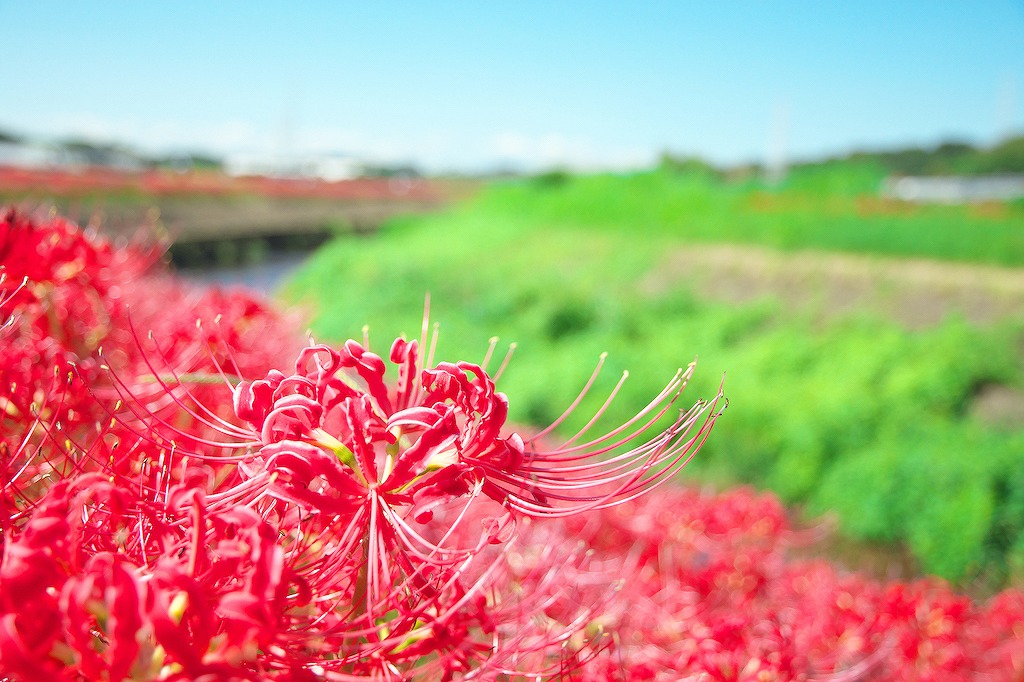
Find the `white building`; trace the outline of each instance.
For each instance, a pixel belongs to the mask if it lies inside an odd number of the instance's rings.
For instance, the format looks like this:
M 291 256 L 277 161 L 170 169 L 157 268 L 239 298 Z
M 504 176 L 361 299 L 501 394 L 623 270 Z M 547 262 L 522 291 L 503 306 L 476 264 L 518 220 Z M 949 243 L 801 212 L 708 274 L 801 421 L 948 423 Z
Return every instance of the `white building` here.
M 236 154 L 226 158 L 224 162 L 225 171 L 231 176 L 261 176 L 279 178 L 310 179 L 319 179 L 332 182 L 359 177 L 363 172 L 362 164 L 354 158 L 334 155 L 296 155 Z
M 22 168 L 45 168 L 58 165 L 61 160 L 60 155 L 56 150 L 40 145 L 29 144 L 16 142 L 6 142 L 0 141 L 0 166 L 10 166 Z
M 885 179 L 882 189 L 882 194 L 888 197 L 910 202 L 923 203 L 961 204 L 988 201 L 1005 201 L 1024 197 L 1024 175 L 999 175 L 997 176 L 975 176 L 917 177 L 911 176 Z

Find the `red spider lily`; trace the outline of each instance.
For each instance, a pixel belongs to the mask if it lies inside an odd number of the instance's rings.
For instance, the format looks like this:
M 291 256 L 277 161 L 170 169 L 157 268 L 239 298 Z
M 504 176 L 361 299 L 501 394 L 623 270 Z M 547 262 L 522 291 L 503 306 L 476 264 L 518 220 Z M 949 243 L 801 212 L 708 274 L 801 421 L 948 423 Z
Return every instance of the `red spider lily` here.
M 0 266 L 0 331 L 12 325 L 14 321 L 14 316 L 12 303 L 21 291 L 28 283 L 28 278 L 26 275 L 19 284 L 13 288 L 7 288 L 8 280 L 8 274 L 6 270 L 6 266 Z
M 325 674 L 395 676 L 399 670 L 483 676 L 486 670 L 510 670 L 528 659 L 544 670 L 546 652 L 585 625 L 588 618 L 563 614 L 541 626 L 534 618 L 557 590 L 556 576 L 581 563 L 572 555 L 542 555 L 527 574 L 516 576 L 505 555 L 517 516 L 565 515 L 622 502 L 660 483 L 693 455 L 714 419 L 714 405 L 698 405 L 665 434 L 614 458 L 600 457 L 632 441 L 669 410 L 692 369 L 678 375 L 658 399 L 622 428 L 582 446 L 580 433 L 558 451 L 504 432 L 508 403 L 481 366 L 457 362 L 421 369 L 417 350 L 427 342 L 396 341 L 389 359 L 399 367 L 394 387 L 385 383 L 385 361 L 352 341 L 340 350 L 314 346 L 301 352 L 292 375 L 265 370 L 269 337 L 259 326 L 235 324 L 266 314 L 255 305 L 232 308 L 238 298 L 206 298 L 225 314 L 202 325 L 184 324 L 188 306 L 169 316 L 166 301 L 181 300 L 178 289 L 154 278 L 143 298 L 121 291 L 108 246 L 59 221 L 41 226 L 8 213 L 6 263 L 29 271 L 29 284 L 52 281 L 59 295 L 23 299 L 24 286 L 4 297 L 26 323 L 9 336 L 9 348 L 24 344 L 26 359 L 48 342 L 57 354 L 45 363 L 0 364 L 30 395 L 7 394 L 13 444 L 4 451 L 6 585 L 18 585 L 18 554 L 56 505 L 68 513 L 49 524 L 66 530 L 78 549 L 58 560 L 44 592 L 64 594 L 59 609 L 75 615 L 45 655 L 62 661 L 61 647 L 92 647 L 79 661 L 82 671 L 122 671 L 133 647 L 116 643 L 116 624 L 144 622 L 153 639 L 149 648 L 175 669 L 197 675 L 217 664 L 293 669 L 313 640 L 334 651 L 319 661 Z M 237 532 L 217 520 L 243 514 L 261 531 L 245 545 L 268 547 L 260 556 L 276 557 L 257 582 L 233 584 L 225 576 L 245 573 L 223 559 Z M 160 344 L 156 358 L 143 350 L 131 320 L 150 325 Z M 266 377 L 238 384 L 225 402 L 210 378 Z M 96 302 L 87 315 L 65 303 L 77 288 L 90 288 L 81 299 Z M 104 381 L 89 351 L 101 340 L 110 383 Z M 101 407 L 120 392 L 125 408 L 109 423 Z M 142 603 L 143 616 L 124 614 L 112 620 L 95 614 Z M 24 627 L 13 622 L 6 645 L 17 658 Z M 535 600 L 514 598 L 504 590 L 528 584 Z M 65 348 L 65 338 L 89 338 L 88 346 Z M 44 375 L 23 372 L 55 367 L 45 390 Z M 258 643 L 260 664 L 245 641 Z M 229 590 L 209 593 L 208 580 Z M 251 339 L 258 361 L 243 349 Z M 174 358 L 166 367 L 156 365 L 159 357 Z
M 505 545 L 513 535 L 515 519 L 526 516 L 567 516 L 624 502 L 663 482 L 689 460 L 702 443 L 717 416 L 714 403 L 700 403 L 678 417 L 668 430 L 619 455 L 604 456 L 635 441 L 671 408 L 693 370 L 681 371 L 655 400 L 627 424 L 585 444 L 577 444 L 586 428 L 557 450 L 542 450 L 541 440 L 551 429 L 526 442 L 514 433 L 503 434 L 509 404 L 481 365 L 447 362 L 421 370 L 418 350 L 426 341 L 426 322 L 422 342 L 396 340 L 388 358 L 399 368 L 393 386 L 386 381 L 386 362 L 353 340 L 337 350 L 321 345 L 302 350 L 290 375 L 271 370 L 262 380 L 240 382 L 233 388 L 234 412 L 245 424 L 232 423 L 202 403 L 167 356 L 166 366 L 149 363 L 154 399 L 140 399 L 139 389 L 114 375 L 132 415 L 122 423 L 167 457 L 205 462 L 229 472 L 206 497 L 212 510 L 241 505 L 253 509 L 280 530 L 288 563 L 311 589 L 309 626 L 296 625 L 296 631 L 338 642 L 330 669 L 349 670 L 369 663 L 384 672 L 419 663 L 426 641 L 448 666 L 469 668 L 469 661 L 483 659 L 477 637 L 496 628 L 495 599 L 481 611 L 479 597 L 502 568 L 502 554 L 485 552 L 490 544 Z M 205 436 L 178 428 L 165 414 L 187 413 Z M 547 636 L 538 635 L 532 649 L 544 649 Z
M 136 278 L 152 266 L 157 256 L 156 250 L 137 247 L 115 249 L 112 244 L 80 229 L 72 223 L 58 218 L 51 219 L 42 226 L 27 215 L 8 208 L 0 213 L 0 262 L 11 279 L 25 279 L 26 285 L 15 295 L 13 303 L 18 307 L 23 317 L 36 328 L 38 337 L 51 339 L 83 361 L 95 350 L 112 327 L 113 319 L 119 312 L 121 287 Z
M 1020 679 L 1024 673 L 1024 592 L 1018 589 L 1007 589 L 993 598 L 986 606 L 978 618 L 969 624 L 969 631 L 965 648 L 978 657 L 974 665 L 994 679 L 1013 670 Z
M 555 448 L 550 428 L 523 440 L 506 424 L 507 402 L 484 363 L 436 363 L 419 355 L 437 339 L 398 340 L 385 360 L 354 341 L 338 349 L 315 345 L 293 353 L 291 326 L 261 302 L 239 292 L 194 294 L 166 279 L 146 278 L 133 289 L 123 279 L 133 266 L 92 236 L 79 234 L 63 221 L 36 223 L 6 212 L 0 263 L 0 536 L 0 680 L 101 679 L 174 680 L 758 680 L 1005 680 L 1024 675 L 1024 602 L 1018 589 L 977 604 L 937 581 L 886 584 L 786 554 L 797 538 L 778 499 L 742 489 L 719 495 L 670 487 L 644 497 L 691 458 L 717 417 L 717 399 L 669 416 L 693 367 L 681 372 L 655 400 L 624 426 L 584 443 L 595 422 Z M 102 361 L 89 352 L 103 342 Z
M 110 406 L 116 398 L 95 351 L 103 350 L 103 361 L 130 377 L 148 371 L 145 359 L 138 354 L 131 325 L 133 321 L 153 329 L 180 364 L 195 376 L 208 375 L 229 357 L 238 372 L 264 373 L 299 345 L 292 323 L 253 296 L 239 292 L 194 292 L 165 276 L 142 274 L 153 262 L 153 252 L 136 248 L 115 248 L 107 241 L 60 218 L 38 221 L 14 210 L 0 211 L 0 343 L 0 470 L 4 475 L 0 505 L 5 511 L 3 523 L 14 522 L 53 481 L 87 471 L 127 473 L 128 468 L 160 473 L 148 460 L 159 461 L 158 450 L 137 454 L 134 435 L 108 423 Z M 199 385 L 193 390 L 216 406 L 216 393 Z M 151 383 L 139 393 L 159 397 L 165 389 Z M 183 412 L 173 418 L 180 430 L 197 431 L 183 421 Z M 220 408 L 226 416 L 231 414 L 230 399 Z M 206 326 L 194 324 L 201 317 L 209 318 Z
M 242 381 L 234 390 L 235 413 L 253 428 L 227 431 L 251 450 L 241 467 L 251 477 L 280 473 L 273 485 L 278 495 L 315 507 L 343 511 L 376 498 L 388 507 L 407 506 L 413 519 L 428 520 L 433 505 L 480 493 L 516 513 L 529 516 L 566 516 L 615 504 L 660 484 L 687 462 L 701 445 L 717 417 L 716 402 L 698 402 L 667 429 L 632 449 L 608 458 L 603 457 L 639 439 L 671 408 L 694 369 L 681 370 L 653 401 L 625 425 L 586 443 L 576 443 L 597 418 L 559 449 L 544 449 L 543 442 L 551 428 L 525 442 L 516 432 L 502 436 L 509 404 L 482 366 L 462 362 L 419 370 L 418 343 L 397 339 L 389 357 L 399 370 L 394 389 L 385 382 L 385 361 L 350 339 L 340 351 L 317 345 L 302 351 L 290 376 L 274 371 L 256 382 Z M 327 486 L 310 486 L 320 476 Z
M 272 653 L 263 664 L 273 666 L 273 651 L 286 658 L 279 619 L 302 605 L 302 590 L 292 590 L 291 574 L 283 563 L 276 530 L 246 508 L 206 513 L 204 501 L 194 487 L 175 487 L 170 506 L 141 505 L 132 493 L 94 474 L 55 484 L 44 496 L 20 536 L 6 547 L 0 578 L 3 591 L 0 608 L 5 630 L 0 636 L 1 668 L 31 678 L 71 665 L 88 679 L 165 678 L 171 673 L 182 673 L 188 680 L 211 674 L 251 677 L 243 672 L 261 650 Z

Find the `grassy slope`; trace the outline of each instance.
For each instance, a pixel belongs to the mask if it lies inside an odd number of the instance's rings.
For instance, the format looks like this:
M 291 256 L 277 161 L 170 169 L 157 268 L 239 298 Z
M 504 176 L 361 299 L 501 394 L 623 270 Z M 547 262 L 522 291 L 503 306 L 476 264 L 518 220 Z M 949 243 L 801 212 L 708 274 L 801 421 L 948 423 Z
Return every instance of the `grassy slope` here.
M 776 489 L 787 501 L 806 503 L 814 513 L 836 510 L 845 529 L 858 538 L 906 541 L 927 569 L 955 579 L 974 574 L 979 567 L 1003 576 L 1024 559 L 1024 440 L 1019 433 L 994 431 L 967 414 L 971 396 L 981 384 L 1018 382 L 1018 329 L 1009 323 L 980 330 L 956 320 L 914 334 L 869 312 L 825 325 L 813 314 L 795 313 L 768 297 L 737 306 L 700 299 L 684 278 L 671 287 L 652 286 L 649 275 L 664 266 L 665 253 L 691 240 L 753 242 L 788 248 L 831 248 L 1009 263 L 1024 263 L 1023 222 L 1018 210 L 1005 207 L 988 216 L 963 208 L 908 209 L 879 202 L 862 193 L 872 174 L 857 170 L 829 178 L 810 173 L 770 192 L 751 186 L 716 184 L 706 178 L 658 173 L 625 178 L 548 179 L 493 188 L 476 201 L 444 215 L 396 221 L 376 236 L 339 239 L 321 250 L 291 284 L 288 296 L 314 303 L 316 334 L 334 340 L 356 335 L 365 322 L 378 353 L 399 332 L 417 336 L 424 292 L 432 293 L 432 318 L 442 324 L 439 358 L 480 359 L 492 334 L 520 346 L 500 387 L 510 395 L 514 420 L 543 425 L 557 417 L 585 380 L 601 352 L 609 351 L 608 364 L 589 405 L 592 412 L 626 367 L 632 375 L 609 417 L 620 421 L 644 403 L 677 368 L 700 353 L 699 372 L 686 400 L 713 393 L 726 369 L 730 407 L 691 474 L 722 482 L 749 481 Z
M 850 165 L 838 168 L 809 168 L 795 171 L 780 187 L 766 187 L 758 183 L 723 184 L 707 176 L 646 173 L 626 178 L 602 175 L 545 183 L 518 183 L 487 194 L 481 202 L 488 212 L 516 215 L 533 223 L 549 221 L 586 227 L 665 234 L 690 241 L 759 244 L 782 249 L 818 249 L 957 260 L 1015 266 L 1024 265 L 1024 205 L 938 206 L 915 206 L 882 199 L 876 195 L 882 179 L 881 171 L 873 166 Z

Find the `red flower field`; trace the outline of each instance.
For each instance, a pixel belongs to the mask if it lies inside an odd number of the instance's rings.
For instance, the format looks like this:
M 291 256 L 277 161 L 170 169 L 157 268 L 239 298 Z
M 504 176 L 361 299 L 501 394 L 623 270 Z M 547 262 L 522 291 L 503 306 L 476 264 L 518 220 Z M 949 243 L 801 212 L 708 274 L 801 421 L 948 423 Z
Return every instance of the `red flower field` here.
M 11 210 L 0 212 L 0 562 L 0 680 L 751 680 L 1012 680 L 1024 677 L 1024 593 L 1011 589 L 979 604 L 935 580 L 888 584 L 795 555 L 794 548 L 815 541 L 792 526 L 776 498 L 744 488 L 718 494 L 679 486 L 670 480 L 696 454 L 725 405 L 721 395 L 680 407 L 692 366 L 682 371 L 631 420 L 607 433 L 560 438 L 555 428 L 529 433 L 506 422 L 508 402 L 487 362 L 436 361 L 427 322 L 419 339 L 398 339 L 380 356 L 364 340 L 333 347 L 302 339 L 300 322 L 246 291 L 193 290 L 160 271 L 158 254 L 140 245 L 118 248 L 60 218 L 39 220 Z
M 91 166 L 78 169 L 56 168 L 26 168 L 0 165 L 0 187 L 9 192 L 20 193 L 43 190 L 49 195 L 64 196 L 111 192 L 137 192 L 151 196 L 194 195 L 216 196 L 246 194 L 278 198 L 314 198 L 360 200 L 399 200 L 436 201 L 444 194 L 438 185 L 428 181 L 392 181 L 387 178 L 361 178 L 332 182 L 316 179 L 275 178 L 260 176 L 233 177 L 216 171 L 199 171 L 179 172 L 164 170 L 150 170 L 142 172 L 129 172 L 98 166 Z

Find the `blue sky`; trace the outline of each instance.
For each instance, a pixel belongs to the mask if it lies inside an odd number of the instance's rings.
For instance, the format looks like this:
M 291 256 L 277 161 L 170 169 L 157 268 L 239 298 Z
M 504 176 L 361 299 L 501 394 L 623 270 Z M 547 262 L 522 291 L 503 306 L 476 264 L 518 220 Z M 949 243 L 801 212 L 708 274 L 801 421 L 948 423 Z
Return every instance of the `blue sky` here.
M 663 149 L 728 164 L 779 157 L 798 159 L 868 147 L 934 143 L 952 138 L 988 145 L 1010 132 L 1024 132 L 1024 0 L 957 2 L 796 1 L 427 3 L 69 2 L 0 0 L 0 25 L 4 35 L 0 59 L 0 128 L 42 138 L 85 136 L 101 141 L 123 141 L 148 151 L 207 150 L 218 153 L 338 152 L 382 162 L 414 162 L 432 170 L 520 166 L 630 167 L 651 163 Z

